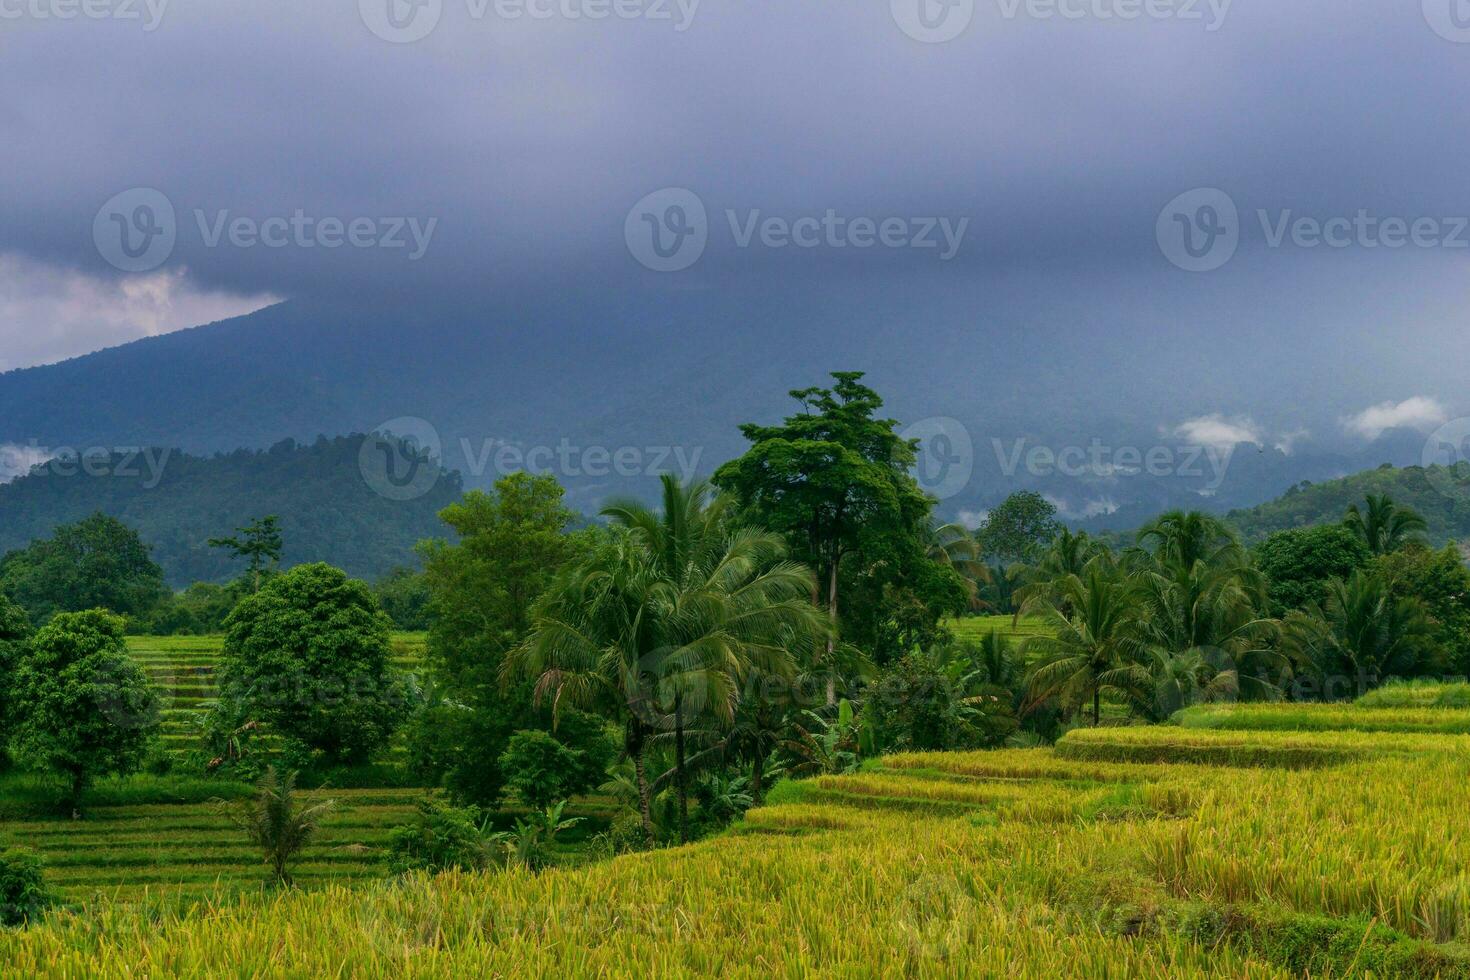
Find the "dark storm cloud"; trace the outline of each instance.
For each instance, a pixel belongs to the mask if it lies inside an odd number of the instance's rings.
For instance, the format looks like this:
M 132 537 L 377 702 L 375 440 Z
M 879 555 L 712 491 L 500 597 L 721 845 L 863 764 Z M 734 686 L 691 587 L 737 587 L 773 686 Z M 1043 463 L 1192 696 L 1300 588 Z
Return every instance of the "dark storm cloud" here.
M 487 289 L 555 288 L 559 282 L 644 277 L 653 288 L 703 288 L 778 266 L 788 275 L 821 277 L 845 266 L 871 267 L 898 279 L 933 265 L 931 253 L 739 248 L 727 217 L 917 217 L 967 219 L 962 247 L 943 275 L 1045 280 L 1047 292 L 1088 291 L 1092 309 L 1063 326 L 1084 344 L 1123 330 L 1139 337 L 1204 331 L 1224 348 L 1255 334 L 1282 353 L 1340 350 L 1344 336 L 1397 331 L 1394 383 L 1359 402 L 1415 396 L 1408 362 L 1446 363 L 1424 352 L 1457 329 L 1466 252 L 1396 253 L 1269 248 L 1256 209 L 1317 217 L 1470 215 L 1463 164 L 1470 139 L 1470 46 L 1441 37 L 1455 26 L 1412 3 L 1343 5 L 1339 0 L 977 0 L 969 28 L 948 43 L 924 44 L 905 34 L 887 1 L 555 0 L 537 8 L 585 15 L 506 19 L 495 0 L 443 0 L 436 28 L 416 43 L 389 43 L 369 30 L 375 3 L 168 3 L 151 31 L 143 19 L 35 17 L 65 0 L 0 0 L 0 57 L 1 252 L 99 277 L 117 276 L 93 246 L 93 218 L 107 199 L 134 186 L 159 189 L 177 211 L 178 237 L 164 269 L 184 269 L 199 289 L 254 296 L 360 297 L 370 289 L 467 297 Z M 689 273 L 659 277 L 634 263 L 623 241 L 624 221 L 635 201 L 664 186 L 692 189 L 710 212 L 709 254 Z M 1223 188 L 1240 210 L 1242 257 L 1218 273 L 1191 275 L 1165 262 L 1154 234 L 1161 207 L 1197 187 Z M 208 246 L 231 219 L 311 221 L 373 219 L 369 242 L 402 219 L 405 248 Z M 1345 292 L 1406 274 L 1419 275 L 1414 299 L 1372 294 L 1330 324 Z M 586 17 L 615 5 L 639 16 Z M 406 222 L 418 221 L 421 258 Z M 1279 301 L 1262 309 L 1266 284 Z

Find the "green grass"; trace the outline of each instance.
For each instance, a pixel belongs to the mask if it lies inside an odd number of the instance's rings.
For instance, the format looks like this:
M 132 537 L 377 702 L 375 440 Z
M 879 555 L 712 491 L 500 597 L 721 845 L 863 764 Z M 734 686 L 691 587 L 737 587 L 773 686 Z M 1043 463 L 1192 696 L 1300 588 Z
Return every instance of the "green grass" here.
M 1331 704 L 1284 704 L 1199 705 L 1177 713 L 1172 720 L 1183 728 L 1200 729 L 1274 731 L 1337 731 L 1454 734 L 1470 734 L 1470 710 L 1446 708 L 1379 708 Z
M 1010 615 L 977 615 L 946 620 L 943 625 L 961 640 L 978 641 L 990 632 L 997 632 L 1006 637 L 1019 642 L 1034 636 L 1046 634 L 1044 620 L 1038 617 L 1023 617 L 1016 623 Z
M 1371 708 L 1470 708 L 1470 683 L 1460 682 L 1443 683 L 1431 680 L 1395 680 L 1358 698 L 1355 703 L 1358 707 Z

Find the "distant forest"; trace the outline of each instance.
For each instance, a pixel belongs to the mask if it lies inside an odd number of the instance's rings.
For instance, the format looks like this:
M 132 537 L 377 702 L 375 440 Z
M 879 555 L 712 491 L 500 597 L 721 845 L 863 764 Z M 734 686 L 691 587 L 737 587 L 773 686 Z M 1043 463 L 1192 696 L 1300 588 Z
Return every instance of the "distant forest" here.
M 0 486 L 0 555 L 50 535 L 58 524 L 74 522 L 98 511 L 116 517 L 137 530 L 172 587 L 181 588 L 195 581 L 225 581 L 241 574 L 241 566 L 224 550 L 207 546 L 208 539 L 229 535 L 256 517 L 278 515 L 283 541 L 282 565 L 325 560 L 360 578 L 377 579 L 397 567 L 417 564 L 413 546 L 422 538 L 447 536 L 436 513 L 463 494 L 459 474 L 442 471 L 427 492 L 404 502 L 375 493 L 359 464 L 365 435 L 319 439 L 308 445 L 287 439 L 266 450 L 241 450 L 205 458 L 156 449 L 89 459 L 87 471 L 76 461 L 35 468 L 30 474 Z
M 1298 484 L 1277 499 L 1251 508 L 1231 511 L 1225 519 L 1239 531 L 1246 544 L 1255 544 L 1274 531 L 1340 521 L 1349 505 L 1361 502 L 1368 495 L 1387 494 L 1398 504 L 1415 510 L 1426 520 L 1428 537 L 1436 545 L 1470 540 L 1470 465 L 1462 463 L 1453 470 L 1442 467 L 1393 467 L 1387 465 L 1330 481 Z

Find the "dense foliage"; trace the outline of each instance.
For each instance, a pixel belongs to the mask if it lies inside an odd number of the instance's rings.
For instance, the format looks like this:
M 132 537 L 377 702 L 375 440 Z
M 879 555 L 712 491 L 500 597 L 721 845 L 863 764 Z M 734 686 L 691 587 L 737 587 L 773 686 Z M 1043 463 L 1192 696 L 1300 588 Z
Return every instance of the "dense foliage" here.
M 365 436 L 353 435 L 300 444 L 288 439 L 262 451 L 243 450 L 206 457 L 191 456 L 176 450 L 150 449 L 138 454 L 116 454 L 97 463 L 95 478 L 76 468 L 45 467 L 0 486 L 0 553 L 52 535 L 59 525 L 73 523 L 101 511 L 135 528 L 170 585 L 178 589 L 196 581 L 225 582 L 242 570 L 229 549 L 210 547 L 209 539 L 235 537 L 234 529 L 264 515 L 279 515 L 280 560 L 285 566 L 324 560 L 362 578 L 376 578 L 412 561 L 416 542 L 437 532 L 436 513 L 460 495 L 460 476 L 445 472 L 421 497 L 396 501 L 375 493 L 360 468 Z M 31 608 L 19 594 L 11 596 Z
M 163 573 L 136 532 L 113 517 L 96 512 L 76 523 L 56 527 L 51 537 L 35 541 L 0 558 L 0 589 L 25 608 L 36 623 L 43 623 L 58 613 L 103 608 L 124 616 L 146 617 L 164 596 Z
M 222 711 L 237 703 L 277 733 L 321 756 L 327 764 L 364 762 L 385 746 L 407 712 L 405 690 L 389 664 L 389 622 L 366 585 L 324 563 L 301 565 L 267 581 L 258 592 L 244 597 L 226 620 L 226 635 L 220 673 Z
M 34 634 L 22 654 L 14 685 L 14 702 L 18 716 L 9 747 L 16 761 L 29 768 L 66 777 L 69 791 L 66 802 L 79 807 L 83 792 L 97 775 L 134 773 L 141 765 L 149 742 L 158 724 L 158 695 L 151 684 L 125 651 L 122 620 L 99 609 L 77 613 L 60 613 Z

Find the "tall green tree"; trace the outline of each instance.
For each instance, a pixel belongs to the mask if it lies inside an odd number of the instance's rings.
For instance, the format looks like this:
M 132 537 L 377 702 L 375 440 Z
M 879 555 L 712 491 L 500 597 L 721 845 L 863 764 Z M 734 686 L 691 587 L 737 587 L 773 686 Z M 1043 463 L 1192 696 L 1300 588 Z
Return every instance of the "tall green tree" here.
M 1144 525 L 1138 533 L 1139 543 L 1149 549 L 1158 564 L 1189 570 L 1197 561 L 1215 567 L 1224 566 L 1239 567 L 1247 564 L 1247 556 L 1235 533 L 1220 519 L 1202 512 L 1174 510 L 1163 514 Z
M 1031 562 L 1044 547 L 1062 530 L 1063 526 L 1057 519 L 1057 508 L 1036 491 L 1019 491 L 1011 494 L 989 512 L 976 534 L 985 554 L 994 560 L 1006 565 Z
M 16 685 L 16 675 L 31 632 L 30 624 L 25 612 L 0 592 L 0 770 L 8 764 L 6 750 L 18 712 Z
M 514 669 L 522 676 L 535 677 L 538 694 L 560 702 L 604 709 L 624 725 L 626 751 L 634 762 L 642 821 L 651 841 L 650 787 L 644 757 L 650 739 L 663 729 L 680 738 L 684 719 L 706 713 L 723 727 L 734 722 L 742 680 L 755 673 L 790 676 L 801 654 L 826 634 L 821 615 L 809 599 L 815 583 L 809 568 L 788 559 L 786 546 L 778 535 L 724 524 L 721 505 L 707 506 L 707 489 L 665 481 L 662 514 L 627 502 L 610 508 L 618 525 L 610 541 L 558 583 L 538 609 L 535 630 L 514 656 Z M 687 797 L 684 750 L 676 741 L 676 780 Z M 681 836 L 687 836 L 687 802 L 680 802 Z
M 1399 506 L 1386 494 L 1369 494 L 1366 499 L 1366 511 L 1355 504 L 1350 505 L 1343 524 L 1352 531 L 1374 556 L 1389 554 L 1408 544 L 1422 541 L 1427 524 L 1423 517 L 1410 508 Z
M 1373 566 L 1386 581 L 1393 596 L 1422 601 L 1433 628 L 1436 666 L 1459 676 L 1470 675 L 1470 572 L 1456 547 L 1451 545 L 1439 550 L 1418 546 L 1405 547 L 1376 559 Z
M 1057 583 L 1056 601 L 1047 600 L 1040 610 L 1047 626 L 1046 634 L 1028 640 L 1028 647 L 1040 651 L 1041 657 L 1029 670 L 1026 681 L 1030 706 L 1054 697 L 1074 710 L 1091 702 L 1093 725 L 1100 725 L 1101 693 L 1109 690 L 1134 700 L 1151 686 L 1152 678 L 1144 664 L 1144 644 L 1139 632 L 1140 603 L 1133 584 L 1111 564 L 1095 558 L 1080 575 L 1069 576 Z
M 226 549 L 233 557 L 246 559 L 252 592 L 258 592 L 262 575 L 274 567 L 279 561 L 283 547 L 278 516 L 270 515 L 252 521 L 243 527 L 237 528 L 237 536 L 212 538 L 207 542 L 210 547 Z
M 130 773 L 138 769 L 158 726 L 158 696 L 144 674 L 126 652 L 122 619 L 100 609 L 74 613 L 60 613 L 35 633 L 20 660 L 14 688 L 18 717 L 11 740 L 12 755 L 22 766 L 64 776 L 68 787 L 67 803 L 76 809 L 92 780 L 101 775 Z
M 103 608 L 125 616 L 146 616 L 167 593 L 161 569 L 150 558 L 149 549 L 132 529 L 111 516 L 96 513 L 76 523 L 58 526 L 49 539 L 39 540 L 0 559 L 0 589 L 27 610 L 34 621 L 42 624 L 58 613 Z
M 1347 578 L 1354 571 L 1367 565 L 1370 559 L 1368 548 L 1352 530 L 1339 523 L 1286 530 L 1274 533 L 1254 549 L 1255 564 L 1266 578 L 1272 614 L 1281 616 L 1325 599 L 1325 584 L 1332 578 Z
M 832 626 L 826 652 L 829 670 L 835 665 L 838 636 L 861 646 L 872 646 L 876 631 L 886 623 L 869 616 L 860 628 L 843 630 L 844 590 L 864 592 L 864 602 L 880 602 L 886 588 L 916 582 L 943 587 L 941 596 L 919 595 L 917 600 L 951 606 L 955 592 L 965 591 L 957 573 L 941 576 L 923 574 L 930 544 L 929 520 L 934 501 L 924 493 L 910 472 L 917 460 L 917 441 L 901 438 L 897 421 L 877 416 L 883 402 L 876 392 L 861 383 L 862 372 L 834 372 L 831 388 L 814 387 L 790 392 L 803 409 L 777 426 L 746 424 L 740 429 L 751 445 L 744 455 L 718 468 L 713 483 L 735 496 L 745 522 L 783 534 L 790 545 L 792 557 L 815 570 L 821 587 L 813 598 L 827 613 Z M 835 700 L 835 676 L 828 699 Z
M 222 710 L 233 710 L 235 701 L 281 735 L 323 755 L 328 764 L 361 764 L 385 746 L 405 715 L 406 701 L 402 684 L 390 662 L 390 624 L 366 584 L 325 563 L 299 565 L 265 582 L 258 593 L 244 597 L 227 619 L 219 670 Z
M 441 520 L 454 532 L 455 540 L 432 540 L 419 545 L 429 592 L 427 666 L 440 698 L 416 721 L 413 742 L 431 776 L 442 777 L 455 796 L 481 806 L 494 806 L 505 784 L 499 761 L 515 731 L 544 727 L 534 706 L 529 683 L 502 684 L 502 670 L 508 652 L 526 639 L 532 625 L 532 609 L 562 569 L 593 546 L 594 531 L 571 531 L 579 516 L 563 504 L 564 491 L 554 477 L 515 473 L 498 480 L 490 492 L 472 491 L 440 513 Z
M 1351 680 L 1359 691 L 1379 684 L 1390 677 L 1417 674 L 1433 644 L 1433 628 L 1421 600 L 1395 596 L 1388 581 L 1380 574 L 1362 570 L 1354 572 L 1346 581 L 1335 579 L 1328 583 L 1325 600 L 1302 613 L 1292 613 L 1283 621 L 1283 640 L 1287 650 L 1301 663 L 1312 667 L 1328 695 L 1336 693 L 1338 679 Z

